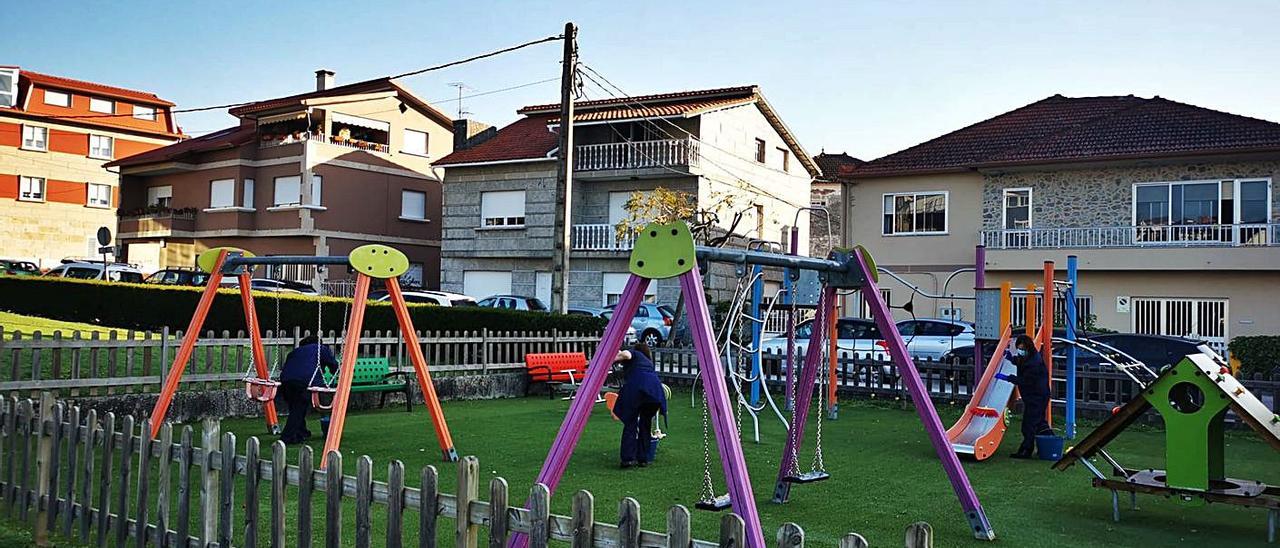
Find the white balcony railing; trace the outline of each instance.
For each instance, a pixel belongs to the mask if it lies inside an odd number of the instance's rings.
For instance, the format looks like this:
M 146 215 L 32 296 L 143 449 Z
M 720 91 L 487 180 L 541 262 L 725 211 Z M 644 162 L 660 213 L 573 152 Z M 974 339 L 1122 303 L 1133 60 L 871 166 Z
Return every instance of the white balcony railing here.
M 635 241 L 630 237 L 618 239 L 615 226 L 607 224 L 577 224 L 572 226 L 571 237 L 571 249 L 582 251 L 630 251 Z
M 389 145 L 375 142 L 346 138 L 340 136 L 321 133 L 316 133 L 313 138 L 321 141 L 340 146 L 356 149 L 376 151 L 386 153 L 390 152 Z
M 580 145 L 575 148 L 575 171 L 584 171 L 649 168 L 679 166 L 694 166 L 698 164 L 698 142 L 693 139 L 675 139 L 671 140 L 660 140 Z
M 1089 249 L 1115 248 L 1260 247 L 1280 245 L 1280 224 L 1223 224 L 1219 225 L 1186 225 L 1038 228 L 981 231 L 980 242 L 990 249 L 1049 249 L 1066 248 Z

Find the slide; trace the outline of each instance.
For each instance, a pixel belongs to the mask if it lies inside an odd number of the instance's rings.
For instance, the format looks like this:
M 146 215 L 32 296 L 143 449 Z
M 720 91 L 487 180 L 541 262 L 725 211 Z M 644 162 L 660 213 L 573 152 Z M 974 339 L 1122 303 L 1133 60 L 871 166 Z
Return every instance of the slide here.
M 1000 443 L 1006 430 L 1005 417 L 1015 389 L 1012 383 L 994 378 L 997 373 L 1012 375 L 1016 373 L 1016 366 L 1003 356 L 1011 338 L 1012 330 L 1007 326 L 990 360 L 974 394 L 960 419 L 947 432 L 948 439 L 958 455 L 971 455 L 977 460 L 984 460 L 993 455 Z

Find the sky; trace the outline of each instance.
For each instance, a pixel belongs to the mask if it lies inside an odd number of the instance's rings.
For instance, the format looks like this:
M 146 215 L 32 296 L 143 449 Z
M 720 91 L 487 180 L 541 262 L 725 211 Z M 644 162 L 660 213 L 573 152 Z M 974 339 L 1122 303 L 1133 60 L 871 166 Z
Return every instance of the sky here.
M 844 152 L 863 159 L 874 159 L 1054 94 L 1158 96 L 1233 113 L 1280 122 L 1280 1 L 943 2 L 799 1 L 486 2 L 482 1 L 306 2 L 281 0 L 268 2 L 19 2 L 5 9 L 6 32 L 0 34 L 0 64 L 153 92 L 186 108 L 252 101 L 312 90 L 316 68 L 334 69 L 339 84 L 405 72 L 560 33 L 566 21 L 578 23 L 581 59 L 630 95 L 756 83 L 809 153 Z M 456 82 L 465 83 L 464 96 L 523 86 L 463 100 L 468 117 L 499 126 L 511 122 L 520 106 L 558 101 L 560 45 L 554 41 L 494 58 L 406 79 L 407 86 L 451 116 L 457 116 Z M 198 135 L 235 124 L 223 109 L 178 115 L 187 134 Z M 605 97 L 601 90 L 587 86 L 587 98 Z

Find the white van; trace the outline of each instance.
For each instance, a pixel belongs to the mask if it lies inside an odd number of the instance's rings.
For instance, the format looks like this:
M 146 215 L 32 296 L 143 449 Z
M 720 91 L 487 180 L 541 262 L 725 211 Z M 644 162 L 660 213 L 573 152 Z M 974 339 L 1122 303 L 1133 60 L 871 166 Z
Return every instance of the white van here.
M 64 261 L 63 263 L 47 272 L 46 276 L 96 280 L 103 279 L 104 264 L 100 262 L 70 261 Z M 106 279 L 110 281 L 133 283 L 142 283 L 144 278 L 143 273 L 132 265 L 117 263 L 106 264 Z

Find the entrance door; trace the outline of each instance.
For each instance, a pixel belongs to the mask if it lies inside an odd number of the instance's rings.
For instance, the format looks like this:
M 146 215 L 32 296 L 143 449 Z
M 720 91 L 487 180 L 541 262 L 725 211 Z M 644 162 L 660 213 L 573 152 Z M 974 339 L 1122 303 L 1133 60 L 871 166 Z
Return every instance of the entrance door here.
M 1133 333 L 1174 336 L 1205 340 L 1219 354 L 1225 356 L 1228 337 L 1229 315 L 1228 299 L 1160 298 L 1134 297 L 1133 302 Z

